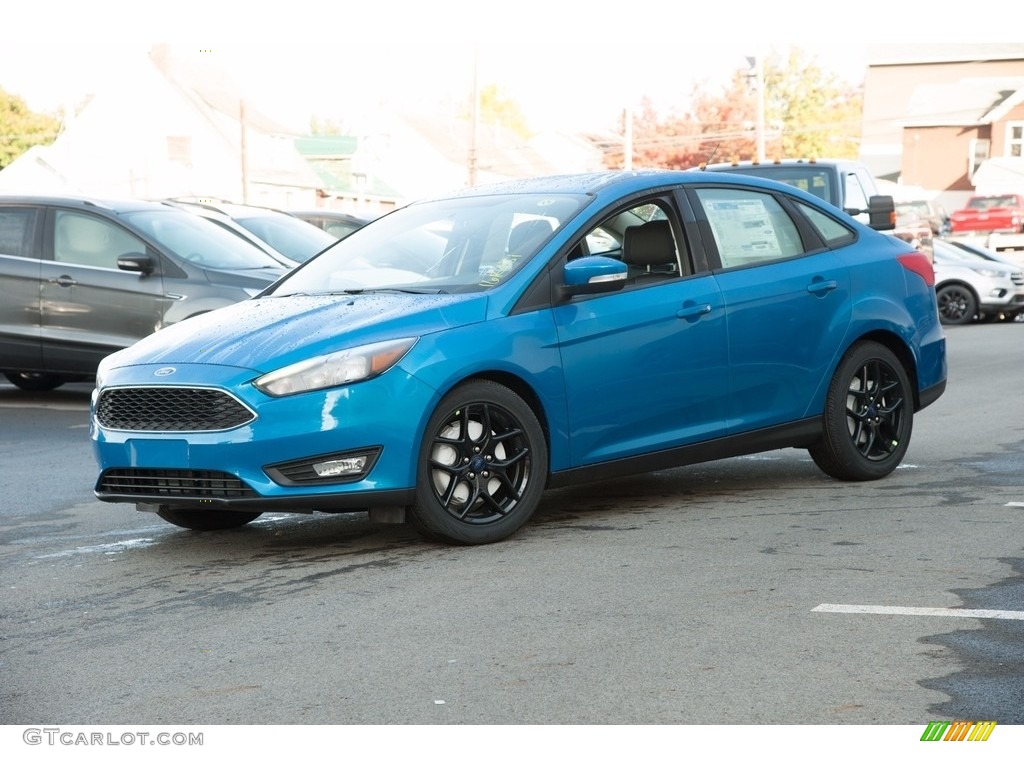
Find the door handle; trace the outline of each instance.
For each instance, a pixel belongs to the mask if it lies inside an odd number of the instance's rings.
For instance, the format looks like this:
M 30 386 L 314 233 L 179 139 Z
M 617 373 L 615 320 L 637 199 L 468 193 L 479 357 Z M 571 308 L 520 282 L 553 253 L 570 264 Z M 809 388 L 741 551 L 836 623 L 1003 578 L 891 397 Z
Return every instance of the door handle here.
M 838 282 L 834 280 L 814 280 L 807 287 L 807 292 L 818 295 L 822 295 L 838 288 Z
M 62 275 L 58 277 L 50 280 L 51 283 L 54 283 L 62 287 L 69 287 L 77 285 L 77 281 L 69 275 Z
M 712 311 L 712 306 L 707 303 L 701 304 L 689 303 L 677 311 L 677 318 L 693 321 L 699 319 L 699 317 Z

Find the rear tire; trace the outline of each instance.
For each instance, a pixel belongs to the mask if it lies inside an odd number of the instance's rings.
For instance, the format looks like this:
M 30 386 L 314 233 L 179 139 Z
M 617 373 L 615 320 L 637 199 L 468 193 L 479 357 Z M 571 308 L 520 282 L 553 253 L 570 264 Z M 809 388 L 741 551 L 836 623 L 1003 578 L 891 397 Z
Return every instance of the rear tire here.
M 836 479 L 858 481 L 879 479 L 891 473 L 901 462 L 908 448 L 913 426 L 913 393 L 907 373 L 896 355 L 882 344 L 870 341 L 859 343 L 848 351 L 835 373 L 826 398 L 823 433 L 818 443 L 809 449 L 810 456 L 822 470 Z
M 155 513 L 162 519 L 177 526 L 193 530 L 204 531 L 225 530 L 243 526 L 259 517 L 261 513 L 257 513 L 229 510 L 203 509 L 164 509 Z

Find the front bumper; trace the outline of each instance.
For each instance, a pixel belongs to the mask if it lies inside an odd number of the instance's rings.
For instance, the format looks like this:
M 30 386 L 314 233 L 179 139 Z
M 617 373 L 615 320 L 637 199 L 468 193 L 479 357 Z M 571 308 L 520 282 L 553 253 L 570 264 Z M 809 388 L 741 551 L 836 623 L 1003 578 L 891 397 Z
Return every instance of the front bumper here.
M 420 435 L 437 393 L 398 367 L 377 378 L 354 385 L 282 397 L 269 397 L 252 386 L 253 372 L 214 366 L 179 366 L 174 387 L 213 387 L 231 393 L 255 413 L 257 418 L 239 427 L 219 431 L 155 432 L 112 429 L 99 425 L 94 409 L 90 429 L 94 454 L 101 471 L 94 492 L 102 501 L 139 503 L 182 508 L 201 506 L 270 511 L 344 511 L 409 505 L 413 498 Z M 311 467 L 342 461 L 354 454 L 373 456 L 364 471 L 351 476 L 318 475 Z M 108 372 L 102 387 L 153 387 L 148 370 L 129 368 Z

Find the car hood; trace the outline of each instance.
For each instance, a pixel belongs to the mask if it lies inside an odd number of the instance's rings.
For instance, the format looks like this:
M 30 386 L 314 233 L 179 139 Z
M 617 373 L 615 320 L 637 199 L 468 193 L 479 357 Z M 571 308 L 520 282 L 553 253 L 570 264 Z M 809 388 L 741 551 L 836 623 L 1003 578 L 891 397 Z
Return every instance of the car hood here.
M 256 298 L 194 317 L 161 330 L 106 359 L 105 368 L 113 368 L 137 365 L 197 363 L 245 368 L 263 373 L 311 357 L 378 340 L 420 336 L 446 328 L 480 322 L 485 317 L 486 297 L 480 294 L 443 296 L 390 293 L 372 293 L 355 295 L 304 295 Z
M 223 284 L 250 287 L 263 288 L 289 272 L 290 268 L 284 265 L 277 267 L 268 266 L 255 268 L 221 269 L 213 269 L 207 268 L 203 270 L 209 282 L 213 284 Z

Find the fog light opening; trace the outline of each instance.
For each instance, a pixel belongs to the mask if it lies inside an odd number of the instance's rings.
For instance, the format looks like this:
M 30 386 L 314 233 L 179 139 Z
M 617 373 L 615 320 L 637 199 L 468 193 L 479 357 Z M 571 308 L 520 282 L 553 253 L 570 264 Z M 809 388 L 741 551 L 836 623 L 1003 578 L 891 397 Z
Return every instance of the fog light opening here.
M 313 463 L 312 467 L 317 476 L 323 478 L 344 477 L 364 474 L 370 456 L 364 454 L 334 459 Z

